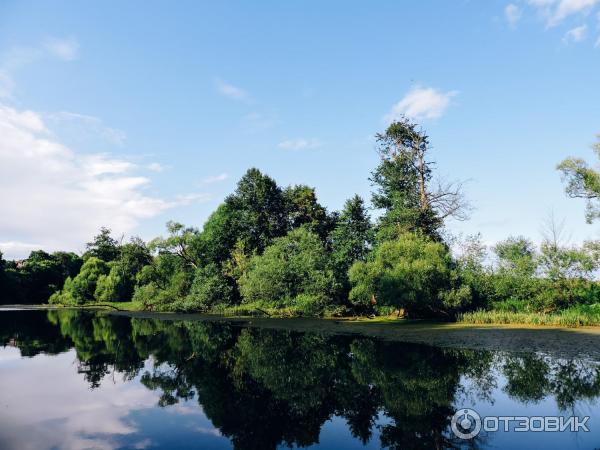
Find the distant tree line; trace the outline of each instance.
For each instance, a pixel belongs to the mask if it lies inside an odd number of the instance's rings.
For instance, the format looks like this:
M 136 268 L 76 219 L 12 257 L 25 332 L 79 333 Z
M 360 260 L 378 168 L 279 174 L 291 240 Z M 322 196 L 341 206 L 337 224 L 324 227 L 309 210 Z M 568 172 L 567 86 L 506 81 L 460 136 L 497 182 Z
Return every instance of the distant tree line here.
M 254 168 L 247 171 L 234 190 L 199 229 L 172 222 L 167 223 L 167 235 L 146 243 L 136 237 L 124 243 L 112 238 L 110 230 L 103 228 L 81 258 L 74 254 L 33 252 L 27 260 L 18 263 L 0 260 L 0 296 L 2 303 L 51 303 L 75 305 L 103 302 L 135 301 L 147 310 L 219 312 L 226 311 L 270 310 L 293 314 L 379 314 L 395 312 L 413 317 L 437 317 L 451 319 L 462 312 L 478 309 L 505 309 L 549 312 L 582 304 L 593 305 L 600 301 L 595 275 L 600 263 L 600 243 L 588 242 L 580 246 L 568 246 L 561 237 L 560 225 L 550 220 L 548 231 L 539 249 L 524 237 L 511 237 L 495 246 L 490 256 L 477 235 L 455 242 L 445 230 L 446 219 L 466 220 L 469 210 L 461 183 L 446 182 L 436 174 L 428 135 L 409 119 L 392 123 L 376 140 L 380 161 L 370 177 L 374 188 L 371 203 L 378 217 L 372 221 L 365 201 L 357 195 L 348 199 L 341 211 L 330 212 L 318 202 L 314 188 L 304 185 L 281 187 L 272 178 Z M 600 197 L 600 175 L 579 159 L 569 158 L 558 166 L 567 184 L 567 194 L 588 199 L 588 220 L 599 216 L 594 202 Z

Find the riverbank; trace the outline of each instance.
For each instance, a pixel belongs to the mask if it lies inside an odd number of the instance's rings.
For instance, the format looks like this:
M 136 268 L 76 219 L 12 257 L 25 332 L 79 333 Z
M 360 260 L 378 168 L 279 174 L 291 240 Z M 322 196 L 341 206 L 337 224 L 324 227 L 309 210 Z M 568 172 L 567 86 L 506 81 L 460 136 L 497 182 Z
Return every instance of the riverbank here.
M 600 361 L 600 327 L 581 326 L 577 328 L 552 325 L 449 323 L 400 319 L 393 317 L 359 318 L 355 317 L 339 318 L 298 318 L 233 316 L 211 314 L 156 312 L 124 309 L 137 307 L 136 305 L 119 303 L 120 311 L 103 305 L 83 308 L 106 314 L 148 319 L 154 319 L 170 321 L 199 321 L 224 322 L 260 328 L 329 334 L 357 334 L 390 341 L 419 343 L 442 347 L 518 352 L 526 351 L 544 353 L 555 357 L 574 358 L 588 358 Z M 69 307 L 48 305 L 0 305 L 0 310 L 5 309 L 69 309 Z

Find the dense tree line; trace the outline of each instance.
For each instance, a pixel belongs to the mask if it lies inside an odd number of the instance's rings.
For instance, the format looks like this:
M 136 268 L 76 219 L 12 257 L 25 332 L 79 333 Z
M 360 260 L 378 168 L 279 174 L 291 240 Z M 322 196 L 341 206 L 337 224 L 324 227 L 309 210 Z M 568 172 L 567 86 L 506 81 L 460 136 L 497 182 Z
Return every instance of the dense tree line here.
M 51 295 L 63 286 L 65 280 L 78 274 L 83 262 L 82 258 L 74 253 L 66 252 L 57 252 L 50 254 L 41 250 L 37 250 L 32 252 L 27 259 L 19 261 L 8 261 L 3 258 L 2 252 L 0 252 L 0 304 L 37 304 L 46 303 Z
M 252 167 L 239 181 L 236 189 L 209 217 L 201 229 L 169 221 L 166 236 L 146 243 L 136 238 L 124 243 L 114 239 L 106 228 L 89 243 L 82 259 L 73 254 L 33 252 L 29 259 L 20 263 L 0 261 L 3 302 L 56 303 L 71 305 L 135 301 L 145 309 L 188 311 L 278 311 L 294 314 L 371 314 L 397 312 L 413 317 L 453 318 L 460 312 L 484 308 L 539 311 L 547 312 L 582 305 L 594 305 L 600 301 L 600 292 L 594 276 L 600 264 L 600 244 L 591 241 L 579 247 L 566 245 L 561 238 L 560 227 L 553 220 L 539 249 L 524 237 L 511 237 L 495 246 L 491 255 L 476 236 L 455 242 L 444 229 L 446 218 L 466 219 L 469 209 L 460 183 L 445 182 L 435 172 L 435 163 L 431 160 L 429 137 L 415 124 L 405 119 L 391 124 L 376 140 L 380 161 L 370 177 L 374 188 L 371 203 L 378 217 L 372 221 L 368 205 L 358 196 L 349 197 L 342 210 L 331 212 L 319 203 L 313 188 L 303 185 L 283 187 L 267 175 Z M 581 159 L 569 158 L 558 166 L 567 182 L 567 194 L 588 199 L 588 220 L 596 217 L 594 201 L 600 198 L 600 176 Z

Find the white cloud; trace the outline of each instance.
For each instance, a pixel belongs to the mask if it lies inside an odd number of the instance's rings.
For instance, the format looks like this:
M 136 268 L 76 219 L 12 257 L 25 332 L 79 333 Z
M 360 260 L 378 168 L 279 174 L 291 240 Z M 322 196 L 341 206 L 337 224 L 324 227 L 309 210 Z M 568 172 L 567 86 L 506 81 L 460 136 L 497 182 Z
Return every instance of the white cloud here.
M 528 3 L 536 8 L 546 19 L 548 26 L 555 26 L 571 15 L 590 12 L 600 1 L 600 0 L 529 0 Z
M 581 26 L 577 27 L 567 31 L 563 37 L 563 42 L 567 44 L 570 43 L 575 43 L 580 42 L 586 38 L 587 28 L 586 24 Z
M 214 176 L 210 176 L 203 179 L 202 182 L 206 184 L 210 184 L 220 182 L 225 180 L 229 178 L 229 175 L 226 173 L 222 173 Z
M 75 39 L 71 38 L 58 38 L 50 37 L 45 40 L 44 44 L 44 48 L 49 52 L 55 56 L 65 61 L 71 61 L 76 59 L 78 55 L 79 51 L 79 43 Z
M 314 149 L 323 145 L 318 139 L 309 139 L 299 138 L 297 139 L 291 139 L 285 140 L 279 143 L 278 147 L 285 150 L 297 150 Z
M 599 36 L 596 41 L 594 45 L 595 48 L 600 48 L 600 36 Z
M 165 169 L 165 167 L 159 163 L 154 162 L 147 165 L 146 166 L 147 169 L 153 172 L 159 173 L 164 171 Z
M 50 115 L 49 118 L 55 122 L 69 125 L 81 132 L 94 134 L 115 145 L 121 146 L 124 145 L 126 138 L 126 133 L 118 129 L 106 126 L 101 119 L 93 116 L 65 111 L 61 111 Z
M 511 26 L 514 26 L 520 19 L 522 15 L 522 12 L 520 8 L 516 5 L 512 3 L 506 6 L 505 11 L 504 10 L 506 19 Z
M 404 116 L 414 120 L 429 119 L 435 119 L 442 116 L 450 104 L 452 98 L 459 93 L 455 91 L 442 92 L 432 88 L 427 88 L 416 86 L 407 93 L 404 98 L 394 105 L 389 113 L 385 115 L 384 120 L 390 122 L 397 120 Z
M 561 0 L 552 19 L 552 23 L 558 23 L 567 17 L 573 14 L 589 11 L 592 8 L 598 3 L 598 0 Z
M 217 78 L 216 77 L 215 82 L 218 92 L 222 95 L 234 100 L 243 101 L 249 102 L 251 99 L 250 95 L 243 89 L 228 83 L 221 79 Z
M 150 184 L 150 179 L 133 173 L 141 168 L 128 161 L 106 154 L 79 154 L 56 140 L 48 130 L 40 115 L 31 111 L 20 111 L 0 104 L 0 197 L 2 201 L 2 212 L 0 216 L 0 235 L 8 242 L 0 243 L 0 247 L 11 258 L 25 257 L 33 245 L 52 251 L 60 249 L 78 251 L 101 226 L 108 226 L 117 234 L 128 233 L 134 230 L 141 220 L 155 216 L 170 208 L 206 199 L 205 194 L 192 194 L 169 201 L 146 194 L 146 189 Z

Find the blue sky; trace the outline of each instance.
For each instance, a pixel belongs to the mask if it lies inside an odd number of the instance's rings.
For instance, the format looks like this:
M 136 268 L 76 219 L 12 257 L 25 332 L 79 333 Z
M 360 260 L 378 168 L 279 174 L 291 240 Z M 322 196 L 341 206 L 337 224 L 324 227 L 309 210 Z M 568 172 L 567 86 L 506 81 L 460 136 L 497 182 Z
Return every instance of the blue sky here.
M 377 163 L 373 135 L 385 128 L 388 119 L 404 112 L 422 124 L 430 135 L 440 174 L 449 179 L 469 180 L 465 189 L 474 209 L 469 222 L 447 224 L 451 233 L 480 233 L 489 244 L 512 234 L 522 234 L 539 241 L 542 223 L 551 211 L 564 222 L 573 242 L 599 237 L 598 226 L 585 224 L 583 202 L 566 198 L 556 164 L 571 154 L 594 160 L 590 147 L 600 126 L 600 0 L 526 0 L 383 2 L 272 2 L 85 2 L 2 1 L 0 11 L 0 248 L 8 257 L 21 257 L 33 248 L 81 250 L 101 224 L 118 232 L 150 238 L 162 233 L 169 218 L 199 227 L 249 167 L 256 166 L 284 185 L 300 183 L 315 186 L 320 200 L 330 209 L 339 209 L 354 192 L 370 198 L 369 173 Z

